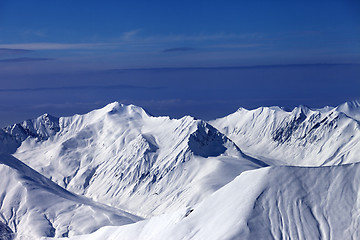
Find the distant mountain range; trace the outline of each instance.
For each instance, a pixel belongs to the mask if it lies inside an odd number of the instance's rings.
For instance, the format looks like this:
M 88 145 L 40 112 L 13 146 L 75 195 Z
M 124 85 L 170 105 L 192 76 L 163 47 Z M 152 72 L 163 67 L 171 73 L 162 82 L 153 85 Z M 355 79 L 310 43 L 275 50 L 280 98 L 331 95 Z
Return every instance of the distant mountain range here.
M 359 126 L 360 118 L 360 101 L 355 101 L 343 104 L 335 108 L 331 107 L 325 107 L 321 109 L 311 109 L 305 106 L 300 106 L 295 108 L 291 111 L 286 111 L 278 107 L 263 107 L 252 110 L 248 110 L 241 108 L 234 113 L 222 118 L 210 121 L 211 124 L 224 134 L 231 139 L 244 151 L 260 159 L 271 159 L 271 163 L 277 165 L 318 166 L 340 164 L 358 162 L 360 154 L 360 130 Z
M 30 239 L 66 237 L 77 239 L 184 239 L 303 239 L 358 238 L 360 231 L 359 221 L 360 207 L 358 171 L 360 159 L 360 101 L 353 101 L 334 107 L 316 109 L 300 106 L 288 112 L 279 107 L 263 107 L 252 110 L 241 109 L 228 116 L 210 121 L 197 120 L 188 115 L 180 119 L 152 116 L 140 107 L 115 102 L 86 114 L 58 118 L 45 114 L 37 118 L 0 129 L 0 239 Z

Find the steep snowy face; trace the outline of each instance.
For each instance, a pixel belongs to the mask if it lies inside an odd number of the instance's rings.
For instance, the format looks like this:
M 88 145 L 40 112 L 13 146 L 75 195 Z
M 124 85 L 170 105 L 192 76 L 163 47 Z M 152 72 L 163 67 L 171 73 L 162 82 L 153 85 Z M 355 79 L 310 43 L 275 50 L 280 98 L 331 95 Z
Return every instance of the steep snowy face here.
M 48 114 L 45 114 L 35 119 L 29 120 L 23 121 L 25 122 L 15 124 L 11 126 L 4 128 L 4 131 L 15 138 L 19 142 L 23 141 L 29 137 L 37 139 L 38 141 L 47 140 L 49 137 L 54 135 L 60 130 L 59 125 L 59 119 Z
M 48 114 L 45 114 L 35 119 L 27 120 L 21 123 L 14 124 L 10 126 L 0 129 L 0 152 L 8 153 L 13 154 L 25 139 L 30 138 L 34 139 L 37 141 L 45 141 L 50 137 L 55 135 L 60 129 L 59 124 L 59 119 Z
M 74 240 L 111 239 L 136 240 L 155 239 L 163 240 L 168 239 L 198 239 L 219 240 L 242 239 L 360 239 L 359 207 L 360 179 L 360 164 L 352 164 L 328 167 L 291 167 L 279 166 L 265 168 L 244 172 L 234 180 L 192 208 L 186 208 L 180 209 L 176 212 L 156 217 L 129 225 L 118 227 L 104 227 L 92 234 L 70 238 Z
M 198 155 L 203 157 L 218 156 L 222 154 L 226 151 L 225 143 L 229 141 L 226 137 L 214 128 L 208 124 L 204 122 L 200 122 L 197 127 L 196 131 L 189 136 L 188 143 L 189 147 L 194 154 Z
M 115 102 L 103 108 L 84 115 L 77 115 L 70 117 L 60 118 L 58 122 L 59 130 L 46 141 L 39 141 L 34 138 L 27 138 L 18 149 L 15 156 L 68 190 L 90 197 L 98 201 L 123 208 L 142 216 L 162 213 L 167 209 L 175 209 L 181 206 L 192 205 L 230 181 L 243 171 L 258 168 L 261 163 L 245 156 L 234 143 L 206 122 L 187 116 L 180 119 L 171 119 L 167 117 L 153 117 L 147 114 L 142 108 L 131 105 L 123 105 Z M 227 177 L 221 177 L 224 173 L 219 170 L 225 170 Z
M 119 225 L 128 224 L 140 220 L 140 218 L 119 210 L 109 208 L 93 202 L 83 197 L 80 197 L 69 192 L 59 186 L 10 155 L 4 154 L 0 154 L 0 174 L 1 178 L 0 185 L 0 239 L 39 239 L 44 236 L 52 237 L 71 236 L 75 234 L 82 234 L 94 231 L 100 227 L 108 225 Z
M 210 123 L 231 139 L 243 150 L 247 153 L 255 157 L 262 159 L 274 159 L 273 164 L 283 164 L 313 166 L 339 164 L 357 162 L 360 151 L 360 128 L 359 121 L 351 117 L 358 111 L 354 104 L 348 116 L 342 106 L 335 108 L 326 108 L 315 110 L 302 106 L 295 108 L 292 112 L 287 112 L 277 107 L 264 108 L 264 107 L 253 110 L 240 109 L 236 112 L 226 117 L 210 121 Z

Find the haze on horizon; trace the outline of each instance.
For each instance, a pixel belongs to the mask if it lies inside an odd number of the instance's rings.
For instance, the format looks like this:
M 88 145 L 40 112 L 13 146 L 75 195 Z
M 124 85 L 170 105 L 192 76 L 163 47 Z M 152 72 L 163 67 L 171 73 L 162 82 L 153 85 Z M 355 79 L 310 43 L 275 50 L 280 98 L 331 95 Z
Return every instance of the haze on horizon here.
M 0 127 L 48 112 L 56 116 L 63 116 L 86 112 L 114 101 L 139 105 L 155 115 L 167 115 L 178 117 L 188 114 L 199 118 L 210 119 L 228 114 L 240 107 L 250 108 L 277 105 L 289 108 L 302 104 L 312 107 L 321 107 L 327 105 L 338 105 L 346 101 L 360 98 L 360 2 L 351 0 L 290 2 L 286 1 L 183 1 L 179 2 L 157 1 L 93 1 L 84 3 L 80 1 L 43 1 L 6 0 L 0 2 Z

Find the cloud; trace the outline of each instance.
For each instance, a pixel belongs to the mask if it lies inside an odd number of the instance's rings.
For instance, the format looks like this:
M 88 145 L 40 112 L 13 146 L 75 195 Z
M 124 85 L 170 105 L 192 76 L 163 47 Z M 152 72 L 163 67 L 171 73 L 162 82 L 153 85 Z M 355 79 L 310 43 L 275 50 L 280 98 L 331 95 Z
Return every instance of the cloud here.
M 180 47 L 176 48 L 171 48 L 165 49 L 161 52 L 167 53 L 172 52 L 186 52 L 195 50 L 194 48 L 186 47 Z
M 264 44 L 252 43 L 254 44 L 221 44 L 206 46 L 209 48 L 214 48 L 231 49 L 237 49 L 254 48 L 264 46 Z
M 114 39 L 110 42 L 82 43 L 37 42 L 27 43 L 10 43 L 8 44 L 4 43 L 0 44 L 0 54 L 6 51 L 10 52 L 11 48 L 15 52 L 27 51 L 36 50 L 68 50 L 85 49 L 89 50 L 94 49 L 105 49 L 128 48 L 131 46 L 138 47 L 142 45 L 147 47 L 152 46 L 157 46 L 164 43 L 186 42 L 207 41 L 239 40 L 250 40 L 259 39 L 263 37 L 260 33 L 242 34 L 227 34 L 223 33 L 211 34 L 179 35 L 157 35 L 141 37 L 137 35 L 142 29 L 136 29 L 131 31 L 124 32 L 119 39 Z M 165 49 L 164 52 L 185 51 L 192 50 L 191 48 L 183 47 L 176 48 Z M 250 47 L 248 45 L 244 47 Z
M 259 65 L 237 66 L 222 66 L 200 67 L 175 67 L 153 68 L 136 68 L 114 69 L 110 69 L 105 71 L 105 72 L 112 73 L 120 73 L 134 71 L 177 71 L 200 70 L 225 70 L 248 69 L 253 69 L 276 68 L 305 67 L 318 66 L 353 66 L 360 65 L 360 64 L 350 63 L 315 63 L 313 64 L 288 64 L 266 65 Z
M 27 29 L 29 30 L 25 30 L 22 34 L 23 36 L 28 37 L 33 37 L 31 36 L 40 37 L 46 37 L 47 35 L 44 31 L 40 30 Z
M 211 34 L 207 34 L 199 33 L 201 34 L 187 35 L 166 35 L 152 36 L 144 38 L 144 41 L 155 42 L 167 42 L 188 41 L 206 41 L 227 40 L 231 40 L 229 39 L 238 40 L 246 40 L 263 39 L 264 35 L 260 33 L 256 33 L 236 34 L 219 33 Z
M 9 48 L 0 48 L 0 56 L 9 55 L 25 54 L 31 52 L 31 50 L 25 49 Z
M 131 31 L 125 32 L 123 33 L 122 38 L 123 40 L 128 41 L 130 40 L 142 30 L 140 29 L 136 29 Z
M 60 50 L 79 49 L 92 49 L 108 47 L 110 45 L 106 43 L 72 43 L 74 44 L 66 43 L 47 43 L 43 42 L 45 43 L 27 43 L 7 44 L 0 44 L 0 49 L 8 48 L 13 49 L 21 49 L 29 51 L 30 50 Z
M 141 89 L 150 90 L 161 89 L 158 87 L 150 87 L 140 86 L 130 85 L 120 84 L 118 85 L 113 85 L 103 86 L 99 85 L 87 86 L 72 86 L 56 87 L 52 87 L 32 88 L 16 88 L 0 89 L 0 92 L 28 92 L 47 91 L 52 91 L 73 90 L 93 90 L 106 89 L 104 90 L 111 89 Z
M 15 58 L 1 59 L 0 62 L 29 62 L 40 61 L 44 61 L 55 60 L 52 58 L 33 58 L 27 57 L 23 57 L 21 58 Z

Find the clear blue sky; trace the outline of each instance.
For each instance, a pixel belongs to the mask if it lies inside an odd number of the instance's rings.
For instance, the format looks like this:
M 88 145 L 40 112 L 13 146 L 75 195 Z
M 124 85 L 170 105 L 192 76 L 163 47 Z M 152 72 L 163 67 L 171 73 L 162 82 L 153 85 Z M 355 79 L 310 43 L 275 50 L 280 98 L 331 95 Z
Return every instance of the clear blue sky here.
M 47 112 L 59 116 L 85 112 L 115 100 L 126 103 L 132 103 L 145 107 L 150 113 L 180 117 L 186 114 L 207 119 L 223 116 L 234 111 L 239 107 L 252 108 L 260 106 L 278 105 L 290 108 L 300 104 L 318 107 L 325 105 L 337 105 L 345 101 L 360 98 L 360 2 L 356 0 L 320 1 L 117 1 L 54 1 L 0 0 L 0 127 Z

